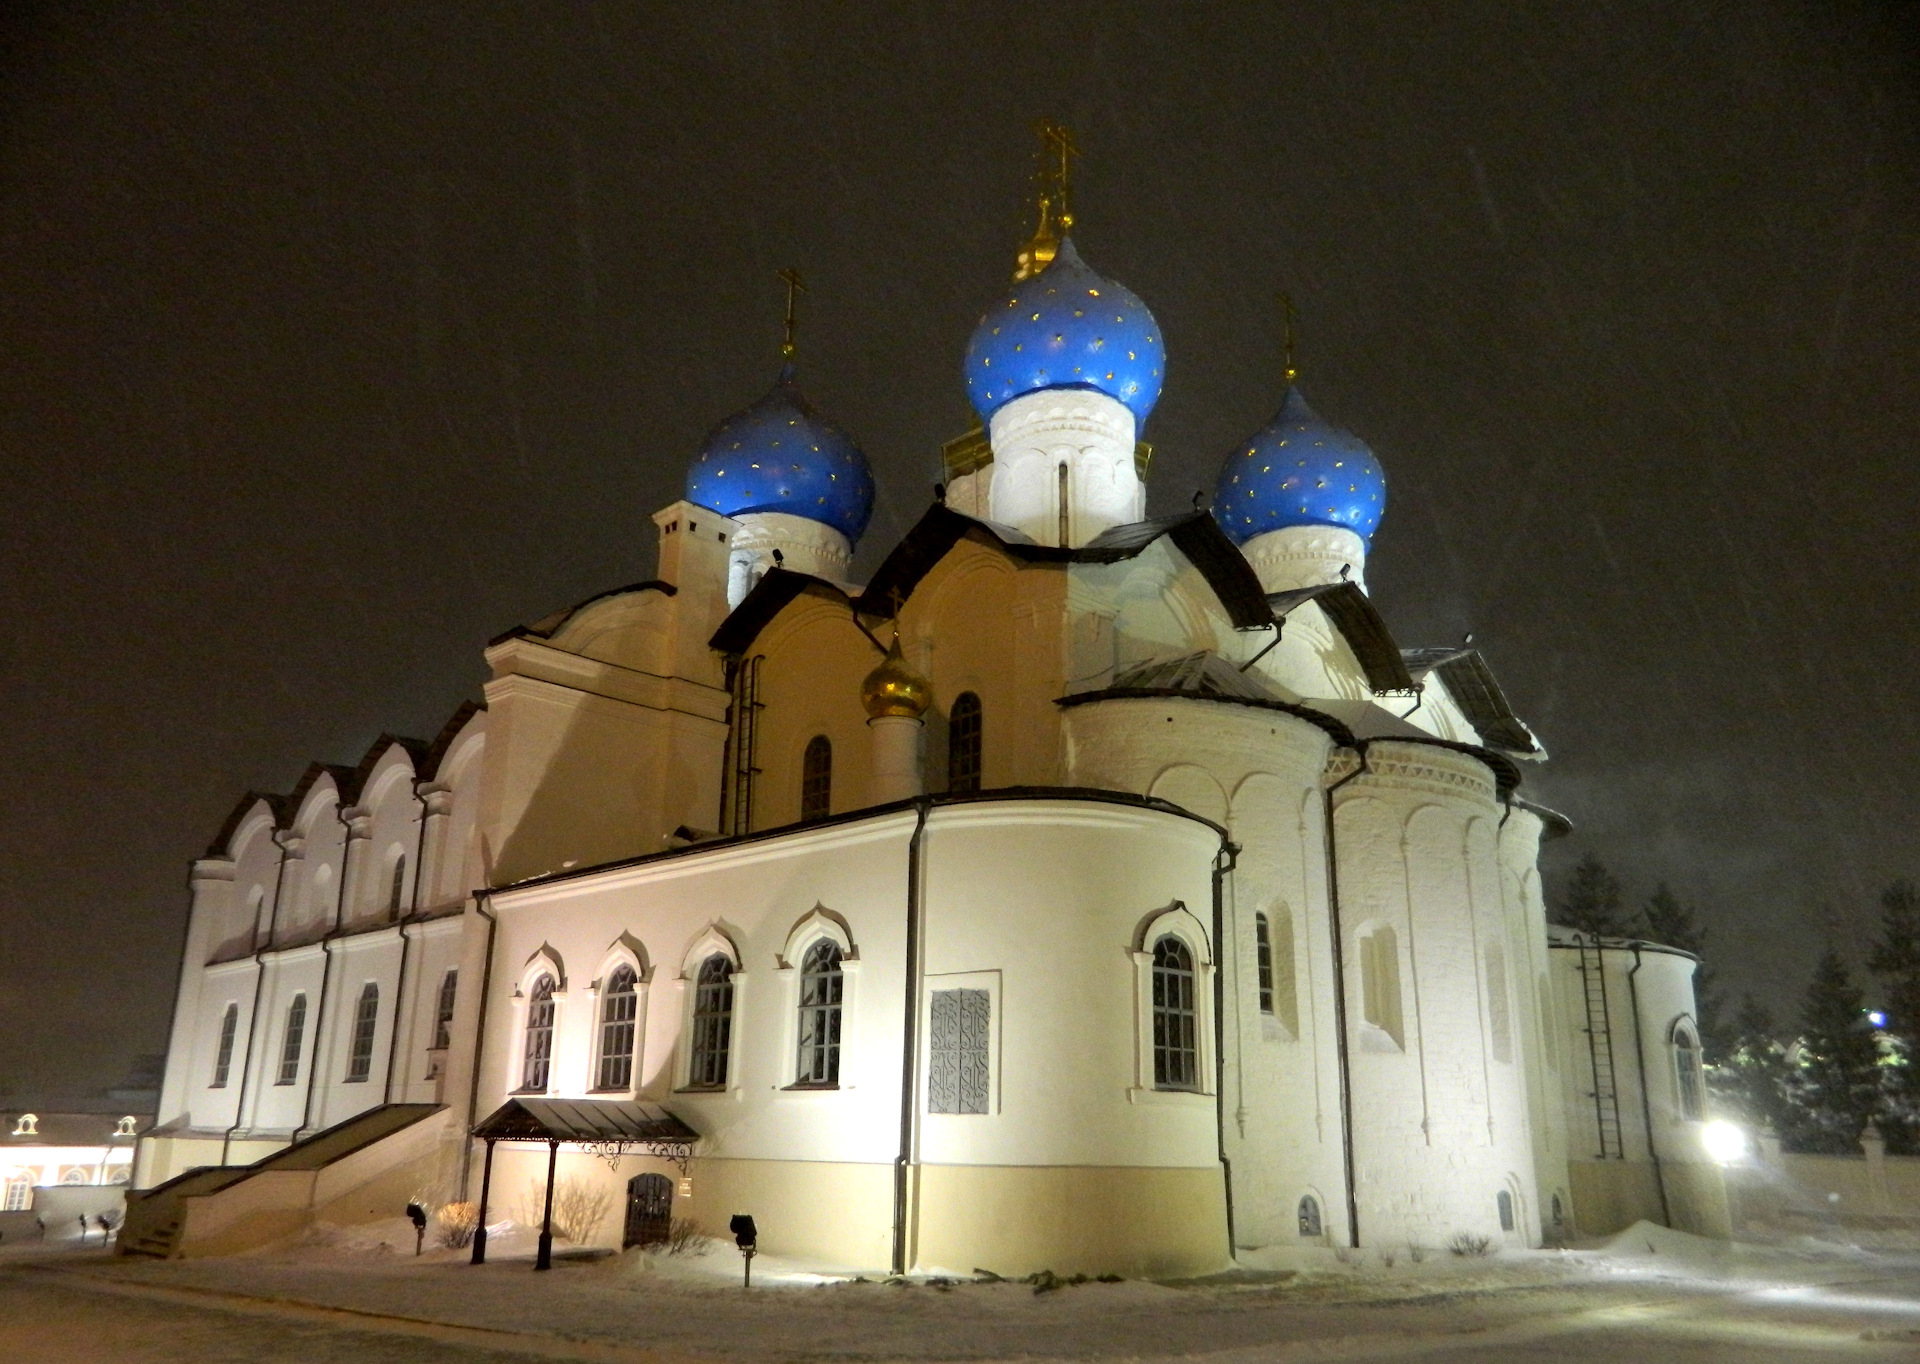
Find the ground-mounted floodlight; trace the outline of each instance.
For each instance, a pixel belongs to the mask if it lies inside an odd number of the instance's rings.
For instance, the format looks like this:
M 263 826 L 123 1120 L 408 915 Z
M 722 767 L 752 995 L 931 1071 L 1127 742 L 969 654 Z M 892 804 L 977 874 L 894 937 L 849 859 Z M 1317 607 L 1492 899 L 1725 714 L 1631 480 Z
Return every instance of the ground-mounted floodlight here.
M 1749 1147 L 1747 1135 L 1739 1125 L 1723 1119 L 1715 1119 L 1704 1124 L 1700 1132 L 1701 1145 L 1708 1156 L 1722 1166 L 1738 1163 L 1746 1157 Z
M 425 1234 L 428 1219 L 425 1209 L 417 1202 L 409 1202 L 405 1213 L 416 1229 L 416 1258 L 422 1254 Z
M 750 1287 L 751 1277 L 751 1261 L 756 1253 L 757 1243 L 757 1230 L 753 1219 L 750 1215 L 736 1214 L 730 1218 L 729 1230 L 734 1236 L 743 1257 L 743 1287 Z

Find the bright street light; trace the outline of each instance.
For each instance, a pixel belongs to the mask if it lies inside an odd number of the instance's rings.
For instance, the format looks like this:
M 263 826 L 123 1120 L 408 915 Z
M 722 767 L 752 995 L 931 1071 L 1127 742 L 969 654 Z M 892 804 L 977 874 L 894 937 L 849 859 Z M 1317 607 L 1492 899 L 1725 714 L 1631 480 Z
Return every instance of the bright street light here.
M 1745 1157 L 1748 1147 L 1746 1134 L 1737 1124 L 1723 1120 L 1717 1119 L 1704 1124 L 1700 1135 L 1703 1148 L 1710 1158 L 1723 1165 L 1734 1163 Z

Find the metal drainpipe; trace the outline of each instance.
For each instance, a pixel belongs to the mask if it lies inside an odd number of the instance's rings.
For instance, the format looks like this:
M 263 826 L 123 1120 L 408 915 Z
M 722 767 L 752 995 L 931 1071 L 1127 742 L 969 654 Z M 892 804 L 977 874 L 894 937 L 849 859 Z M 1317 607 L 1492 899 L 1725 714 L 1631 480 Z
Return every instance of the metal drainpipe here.
M 393 1100 L 393 1082 L 399 1055 L 401 1010 L 403 1006 L 410 938 L 407 932 L 408 922 L 419 913 L 420 905 L 420 891 L 425 861 L 427 829 L 429 816 L 427 799 L 420 794 L 420 781 L 413 782 L 412 795 L 421 807 L 420 830 L 413 867 L 414 879 L 408 912 L 399 921 L 401 953 L 394 1000 L 388 1064 L 383 1091 L 383 1104 L 391 1104 Z
M 283 895 L 287 850 L 279 829 L 271 834 L 280 853 L 276 871 L 274 899 L 264 943 L 255 943 L 256 978 L 245 1051 L 242 1058 L 242 1073 L 237 1095 L 234 1122 L 223 1132 L 220 1165 L 226 1166 L 233 1134 L 241 1128 L 257 1037 L 257 1027 L 264 976 L 264 957 L 272 948 L 277 928 L 277 919 Z M 257 936 L 259 930 L 256 918 L 254 931 Z
M 1359 1248 L 1360 1240 L 1353 1132 L 1353 1111 L 1348 1023 L 1344 971 L 1344 948 L 1338 882 L 1337 841 L 1334 820 L 1334 795 L 1340 788 L 1367 771 L 1367 740 L 1358 740 L 1353 744 L 1359 760 L 1354 771 L 1325 789 L 1323 825 L 1336 1023 L 1336 1042 L 1342 1126 L 1343 1172 L 1347 1208 L 1350 1246 Z
M 1630 945 L 1635 961 L 1628 974 L 1630 1001 L 1634 1016 L 1636 1055 L 1644 1129 L 1665 1225 L 1672 1227 L 1672 1218 L 1663 1169 L 1654 1134 L 1643 1041 L 1643 1027 L 1635 977 L 1642 966 L 1642 944 L 1637 941 Z M 1604 980 L 1604 952 L 1601 967 Z
M 1212 879 L 1213 936 L 1214 940 L 1213 1003 L 1215 1043 L 1216 1117 L 1218 1156 L 1223 1171 L 1229 1260 L 1234 1258 L 1236 1248 L 1232 1170 L 1226 1144 L 1224 1029 L 1224 963 L 1222 952 L 1224 937 L 1224 878 L 1236 868 L 1239 849 L 1223 832 L 1219 852 L 1214 860 Z
M 465 1202 L 470 1191 L 471 1173 L 472 1133 L 477 1107 L 487 1010 L 490 995 L 491 973 L 498 919 L 488 909 L 490 891 L 478 890 L 473 893 L 476 909 L 488 922 L 487 940 L 480 986 L 480 994 L 471 1059 L 469 1106 L 464 1125 L 467 1129 L 463 1144 L 460 1172 L 460 1199 Z M 476 1234 L 484 1239 L 484 1226 Z
M 901 1275 L 907 1272 L 909 1189 L 916 1112 L 917 1036 L 919 1016 L 921 921 L 923 914 L 923 879 L 921 869 L 921 847 L 933 799 L 925 795 L 915 798 L 916 821 L 908 848 L 903 1047 L 899 1150 L 894 1165 L 893 1237 L 891 1263 L 892 1274 Z

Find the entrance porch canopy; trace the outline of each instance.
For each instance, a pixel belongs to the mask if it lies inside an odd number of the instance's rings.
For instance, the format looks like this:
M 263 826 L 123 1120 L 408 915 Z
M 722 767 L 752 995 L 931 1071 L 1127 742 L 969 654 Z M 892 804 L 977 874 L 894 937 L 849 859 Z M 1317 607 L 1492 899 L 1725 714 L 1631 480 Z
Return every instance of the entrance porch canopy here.
M 509 1141 L 580 1145 L 609 1158 L 628 1153 L 644 1153 L 664 1158 L 684 1166 L 700 1136 L 682 1120 L 657 1104 L 635 1100 L 561 1099 L 542 1097 L 513 1097 L 470 1130 L 472 1136 L 488 1142 Z

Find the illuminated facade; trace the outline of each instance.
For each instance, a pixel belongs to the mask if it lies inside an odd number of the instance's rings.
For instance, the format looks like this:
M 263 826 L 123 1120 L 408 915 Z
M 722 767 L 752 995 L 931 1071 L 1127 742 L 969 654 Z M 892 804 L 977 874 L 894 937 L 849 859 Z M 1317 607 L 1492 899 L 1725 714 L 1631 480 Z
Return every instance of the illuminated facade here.
M 1545 756 L 1472 648 L 1399 649 L 1362 584 L 1387 485 L 1370 449 L 1314 414 L 1291 384 L 1272 424 L 1226 454 L 1214 509 L 1148 520 L 1141 430 L 1165 382 L 1165 347 L 1149 309 L 1046 233 L 968 345 L 964 372 L 982 429 L 950 445 L 944 494 L 861 585 L 849 580 L 874 485 L 860 448 L 801 395 L 791 362 L 769 395 L 717 428 L 693 460 L 686 498 L 660 511 L 657 575 L 494 640 L 485 697 L 431 746 L 384 739 L 355 770 L 316 767 L 293 796 L 249 798 L 194 873 L 194 908 L 158 1136 L 143 1145 L 143 1187 L 202 1164 L 241 1163 L 383 1103 L 444 1106 L 433 1174 L 449 1197 L 478 1189 L 469 1125 L 519 1094 L 659 1106 L 700 1135 L 690 1167 L 563 1152 L 562 1174 L 613 1186 L 664 1172 L 676 1181 L 676 1211 L 714 1230 L 751 1211 L 768 1250 L 846 1267 L 1184 1274 L 1314 1246 L 1438 1244 L 1461 1232 L 1532 1245 L 1639 1207 L 1613 1174 L 1570 1171 L 1631 1153 L 1591 1149 L 1573 1097 L 1590 1018 L 1550 949 L 1535 855 L 1565 821 L 1518 795 L 1524 766 Z M 1661 968 L 1662 1049 L 1691 1028 L 1691 973 Z M 1698 1162 L 1676 1073 L 1662 1112 L 1669 1161 Z M 501 1147 L 495 1188 L 540 1177 L 544 1151 Z

